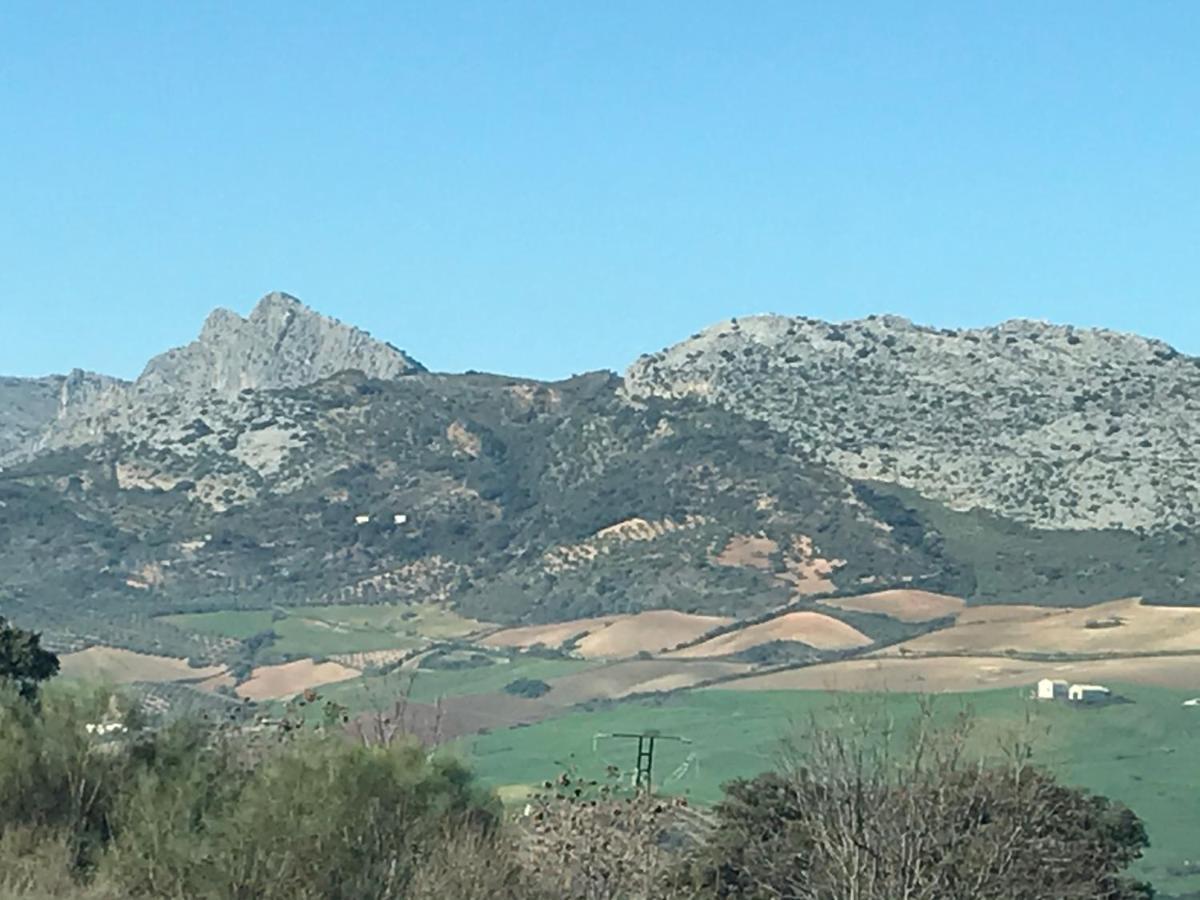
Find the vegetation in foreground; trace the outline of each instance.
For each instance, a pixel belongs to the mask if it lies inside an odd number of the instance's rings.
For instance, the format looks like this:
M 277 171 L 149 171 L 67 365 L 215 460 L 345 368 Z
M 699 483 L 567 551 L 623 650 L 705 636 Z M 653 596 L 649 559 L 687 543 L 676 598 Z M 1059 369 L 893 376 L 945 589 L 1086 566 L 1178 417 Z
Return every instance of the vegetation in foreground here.
M 402 738 L 372 747 L 350 741 L 339 731 L 211 725 L 182 721 L 161 729 L 141 728 L 135 713 L 120 714 L 111 696 L 51 688 L 21 692 L 10 677 L 0 689 L 0 888 L 6 897 L 75 900 L 158 898 L 218 900 L 388 900 L 436 898 L 535 900 L 570 897 L 618 900 L 887 898 L 1013 900 L 1096 898 L 1138 900 L 1154 893 L 1122 874 L 1148 843 L 1141 822 L 1126 808 L 1059 784 L 1016 743 L 1001 761 L 984 764 L 969 751 L 969 718 L 939 728 L 930 714 L 920 716 L 907 737 L 877 731 L 878 722 L 846 720 L 836 729 L 814 729 L 774 771 L 728 784 L 723 799 L 709 812 L 650 795 L 634 796 L 566 773 L 544 787 L 519 818 L 506 817 L 496 797 L 478 786 L 465 767 Z M 106 721 L 117 728 L 102 736 L 86 726 Z

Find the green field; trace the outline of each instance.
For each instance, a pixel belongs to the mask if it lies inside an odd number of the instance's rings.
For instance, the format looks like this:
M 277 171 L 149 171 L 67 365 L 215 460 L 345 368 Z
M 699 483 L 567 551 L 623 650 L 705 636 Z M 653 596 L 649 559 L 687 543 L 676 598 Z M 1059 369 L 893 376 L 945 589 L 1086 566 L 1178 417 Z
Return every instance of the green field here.
M 236 610 L 166 616 L 163 621 L 188 631 L 227 637 L 241 640 L 272 629 L 278 637 L 271 648 L 275 653 L 299 656 L 323 656 L 364 651 L 417 648 L 427 641 L 456 637 L 473 630 L 475 624 L 441 607 L 430 605 L 380 605 L 322 606 L 279 608 L 274 612 L 270 610 Z
M 474 669 L 401 672 L 363 677 L 323 687 L 320 692 L 322 698 L 345 706 L 351 714 L 387 708 L 399 697 L 406 696 L 414 702 L 435 702 L 439 697 L 499 692 L 510 682 L 519 678 L 550 680 L 585 669 L 594 664 L 585 661 L 564 659 L 546 659 L 519 655 L 489 666 Z
M 489 784 L 508 787 L 537 784 L 570 765 L 585 775 L 599 777 L 609 763 L 629 771 L 635 750 L 630 742 L 594 738 L 597 733 L 651 729 L 692 739 L 692 745 L 660 743 L 655 762 L 656 779 L 663 791 L 688 794 L 701 803 L 718 799 L 722 782 L 739 775 L 750 776 L 771 766 L 779 758 L 782 742 L 813 714 L 822 717 L 886 713 L 900 726 L 914 715 L 918 704 L 911 694 L 857 699 L 820 692 L 699 692 L 677 694 L 658 702 L 629 702 L 593 712 L 576 712 L 538 724 L 480 736 L 463 744 L 462 751 Z M 977 739 L 981 748 L 997 748 L 1006 735 L 1017 731 L 1035 740 L 1037 759 L 1068 781 L 1129 804 L 1147 823 L 1152 845 L 1137 870 L 1166 894 L 1200 891 L 1200 865 L 1189 871 L 1187 861 L 1200 857 L 1200 710 L 1180 706 L 1190 692 L 1122 685 L 1118 690 L 1133 702 L 1090 709 L 1030 703 L 1020 691 L 1008 690 L 937 699 L 938 715 L 949 715 L 968 707 L 977 714 Z

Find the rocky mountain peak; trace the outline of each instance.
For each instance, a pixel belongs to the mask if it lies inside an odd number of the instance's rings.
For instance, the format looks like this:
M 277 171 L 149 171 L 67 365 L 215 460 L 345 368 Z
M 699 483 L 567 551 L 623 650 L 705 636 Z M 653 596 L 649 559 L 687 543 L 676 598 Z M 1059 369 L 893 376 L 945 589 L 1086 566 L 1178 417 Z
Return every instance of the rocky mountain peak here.
M 152 358 L 134 383 L 78 371 L 37 381 L 27 380 L 0 385 L 0 399 L 9 398 L 10 413 L 0 415 L 0 461 L 23 458 L 40 449 L 93 443 L 111 433 L 128 433 L 142 428 L 147 410 L 158 409 L 160 420 L 192 421 L 211 399 L 235 399 L 245 390 L 273 390 L 304 386 L 350 369 L 379 379 L 391 379 L 425 371 L 424 367 L 401 350 L 361 330 L 315 312 L 287 293 L 273 292 L 262 298 L 247 317 L 221 307 L 208 315 L 196 340 Z
M 305 385 L 347 369 L 361 370 L 370 376 L 389 379 L 421 371 L 425 368 L 402 351 L 362 331 L 311 310 L 293 296 L 274 291 L 261 299 L 247 318 L 227 309 L 217 309 L 208 317 L 198 339 L 185 347 L 174 349 L 152 359 L 136 383 L 138 392 L 181 392 L 187 394 L 215 393 L 232 396 L 245 389 L 275 389 Z

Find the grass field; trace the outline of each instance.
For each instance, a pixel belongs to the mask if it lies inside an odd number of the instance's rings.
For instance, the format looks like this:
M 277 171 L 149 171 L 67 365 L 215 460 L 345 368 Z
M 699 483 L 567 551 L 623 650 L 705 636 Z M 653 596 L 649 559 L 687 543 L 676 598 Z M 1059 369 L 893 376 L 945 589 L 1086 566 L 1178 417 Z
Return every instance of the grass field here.
M 503 787 L 508 796 L 519 796 L 523 785 L 538 784 L 570 765 L 585 775 L 600 777 L 609 763 L 629 772 L 636 749 L 632 742 L 594 737 L 599 733 L 653 729 L 690 738 L 694 744 L 659 743 L 655 764 L 656 780 L 667 793 L 685 793 L 702 803 L 719 798 L 721 784 L 732 777 L 752 775 L 771 766 L 779 757 L 783 740 L 812 715 L 819 717 L 887 714 L 900 726 L 917 712 L 917 701 L 913 694 L 851 698 L 814 691 L 744 693 L 713 690 L 678 694 L 658 702 L 626 702 L 593 712 L 575 712 L 533 725 L 482 735 L 461 745 L 466 756 L 489 784 Z M 1090 709 L 1031 703 L 1023 690 L 1006 690 L 939 698 L 935 707 L 940 716 L 971 708 L 977 716 L 977 739 L 981 748 L 994 748 L 1014 730 L 1034 738 L 1038 759 L 1068 781 L 1129 804 L 1147 823 L 1153 845 L 1137 869 L 1167 895 L 1200 891 L 1200 866 L 1190 870 L 1187 861 L 1200 857 L 1195 837 L 1200 831 L 1200 709 L 1181 707 L 1189 692 L 1130 685 L 1117 688 L 1133 702 Z
M 405 696 L 416 702 L 429 703 L 441 697 L 499 692 L 510 682 L 520 678 L 538 679 L 548 681 L 586 669 L 595 664 L 577 660 L 514 656 L 510 662 L 500 662 L 483 668 L 430 671 L 400 671 L 381 676 L 370 675 L 322 688 L 320 694 L 322 698 L 344 705 L 352 713 L 387 709 L 398 697 Z
M 457 637 L 475 630 L 479 625 L 437 605 L 362 605 L 302 607 L 282 609 L 282 619 L 270 610 L 226 611 L 168 616 L 164 621 L 186 630 L 241 640 L 271 629 L 279 636 L 271 648 L 281 654 L 320 656 L 367 651 L 416 648 L 428 640 Z

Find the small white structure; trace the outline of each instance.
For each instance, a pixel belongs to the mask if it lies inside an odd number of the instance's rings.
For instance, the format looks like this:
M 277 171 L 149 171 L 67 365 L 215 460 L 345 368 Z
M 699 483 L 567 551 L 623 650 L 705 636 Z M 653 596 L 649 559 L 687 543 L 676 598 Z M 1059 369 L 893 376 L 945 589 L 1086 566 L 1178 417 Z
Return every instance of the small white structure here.
M 1056 679 L 1044 678 L 1037 682 L 1036 697 L 1040 700 L 1059 700 L 1068 697 L 1068 681 Z
M 356 525 L 364 525 L 370 523 L 372 518 L 369 514 L 360 514 L 355 516 L 354 520 Z
M 84 726 L 88 734 L 93 734 L 99 736 L 105 736 L 111 734 L 124 733 L 126 729 L 124 725 L 119 723 L 88 723 Z
M 394 525 L 402 525 L 408 522 L 408 515 L 401 513 L 396 513 L 393 517 L 393 521 Z
M 1185 707 L 1200 707 L 1200 697 L 1185 700 L 1182 705 Z
M 1107 688 L 1099 685 L 1081 684 L 1072 684 L 1068 690 L 1068 699 L 1073 702 L 1088 703 L 1096 702 L 1108 699 L 1111 695 L 1111 691 Z

